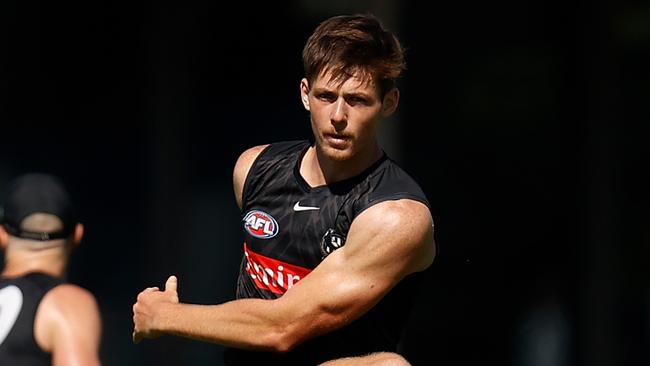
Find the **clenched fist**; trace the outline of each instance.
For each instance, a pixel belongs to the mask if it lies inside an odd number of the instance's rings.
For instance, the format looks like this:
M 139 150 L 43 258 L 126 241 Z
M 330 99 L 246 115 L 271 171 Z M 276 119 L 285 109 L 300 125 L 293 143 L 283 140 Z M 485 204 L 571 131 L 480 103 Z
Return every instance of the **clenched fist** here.
M 168 304 L 179 304 L 179 299 L 177 289 L 177 278 L 171 275 L 166 282 L 164 291 L 160 291 L 158 287 L 152 287 L 144 289 L 137 297 L 137 301 L 133 306 L 133 319 L 134 323 L 133 338 L 133 342 L 137 344 L 144 338 L 154 338 L 160 335 L 159 326 L 157 316 L 161 308 Z

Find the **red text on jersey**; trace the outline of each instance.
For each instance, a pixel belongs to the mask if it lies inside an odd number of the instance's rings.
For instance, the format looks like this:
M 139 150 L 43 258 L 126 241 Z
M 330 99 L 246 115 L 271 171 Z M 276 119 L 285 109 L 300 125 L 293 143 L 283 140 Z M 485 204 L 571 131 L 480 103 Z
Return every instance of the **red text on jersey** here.
M 279 295 L 283 294 L 297 282 L 312 271 L 306 268 L 290 264 L 253 252 L 248 247 L 244 242 L 244 251 L 246 259 L 246 271 L 252 279 L 256 287 L 260 289 L 270 291 Z

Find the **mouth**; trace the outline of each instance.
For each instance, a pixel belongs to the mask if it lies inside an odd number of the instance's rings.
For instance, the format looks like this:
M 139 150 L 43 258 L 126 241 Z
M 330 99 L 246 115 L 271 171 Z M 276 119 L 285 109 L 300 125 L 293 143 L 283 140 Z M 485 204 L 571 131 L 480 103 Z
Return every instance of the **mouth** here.
M 351 141 L 352 137 L 348 135 L 332 133 L 326 133 L 322 136 L 324 136 L 324 140 L 326 140 L 332 147 L 341 149 L 346 147 Z

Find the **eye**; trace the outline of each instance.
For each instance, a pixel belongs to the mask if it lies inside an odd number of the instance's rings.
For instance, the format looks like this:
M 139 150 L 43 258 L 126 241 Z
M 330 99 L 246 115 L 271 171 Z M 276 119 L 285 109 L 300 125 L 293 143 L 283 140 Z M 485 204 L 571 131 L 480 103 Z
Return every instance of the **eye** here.
M 367 105 L 368 103 L 368 102 L 365 98 L 357 96 L 351 96 L 347 98 L 346 99 L 347 103 L 351 105 L 358 105 L 356 104 Z
M 337 97 L 334 93 L 324 92 L 323 93 L 319 93 L 315 96 L 319 99 L 328 102 L 332 103 L 332 102 L 336 101 Z

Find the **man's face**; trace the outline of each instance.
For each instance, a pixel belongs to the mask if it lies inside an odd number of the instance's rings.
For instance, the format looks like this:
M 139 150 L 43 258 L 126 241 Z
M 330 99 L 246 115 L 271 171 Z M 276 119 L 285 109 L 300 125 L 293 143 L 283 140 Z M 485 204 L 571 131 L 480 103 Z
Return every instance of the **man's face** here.
M 343 82 L 332 80 L 329 73 L 320 74 L 311 86 L 305 78 L 301 83 L 301 91 L 303 103 L 306 109 L 310 111 L 312 128 L 317 146 L 328 158 L 338 161 L 347 160 L 368 149 L 375 149 L 378 122 L 382 118 L 392 113 L 395 108 L 389 105 L 395 104 L 398 94 L 396 90 L 389 92 L 383 100 L 375 83 L 371 80 L 367 81 L 357 76 L 353 76 Z

